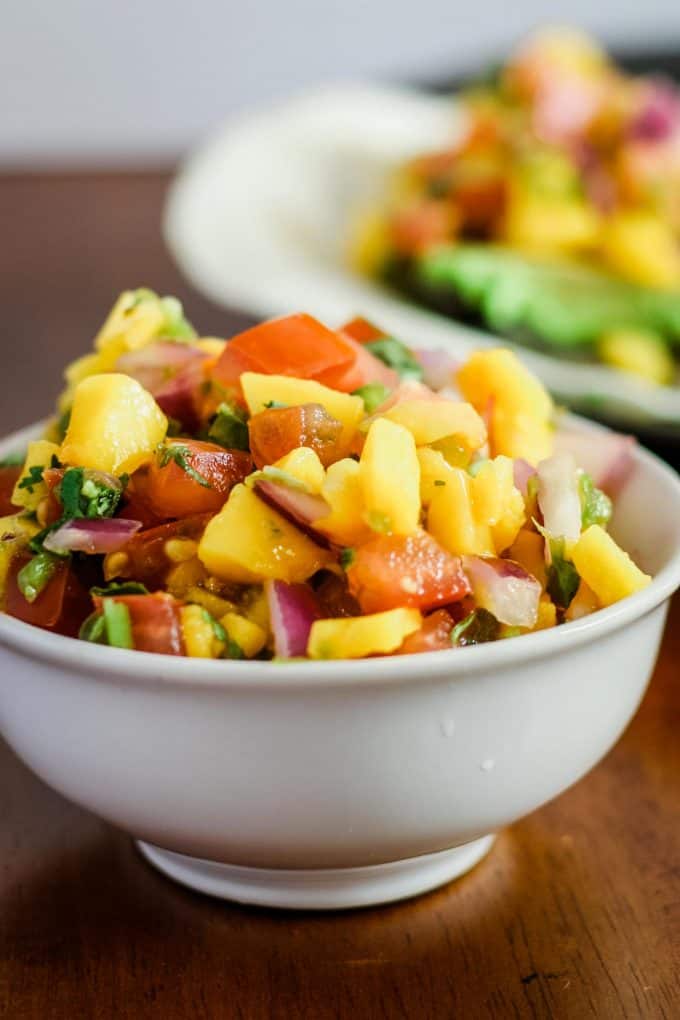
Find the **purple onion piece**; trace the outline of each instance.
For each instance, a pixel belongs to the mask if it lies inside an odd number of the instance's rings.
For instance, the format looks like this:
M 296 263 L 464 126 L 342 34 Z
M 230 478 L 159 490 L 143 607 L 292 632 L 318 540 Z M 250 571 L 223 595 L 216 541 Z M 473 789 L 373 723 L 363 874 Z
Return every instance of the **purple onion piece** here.
M 490 612 L 501 622 L 510 626 L 533 627 L 537 621 L 538 607 L 541 591 L 541 586 L 538 580 L 513 561 L 499 558 L 485 558 L 474 556 L 463 556 L 463 567 L 470 581 L 475 601 L 478 607 L 486 609 Z
M 436 391 L 452 385 L 454 375 L 461 364 L 460 360 L 453 357 L 448 351 L 441 349 L 434 349 L 423 348 L 415 349 L 413 353 L 423 369 L 423 382 L 432 389 Z
M 305 534 L 318 545 L 324 548 L 330 548 L 331 544 L 327 537 L 313 528 L 313 523 L 327 516 L 331 511 L 330 505 L 320 495 L 314 495 L 281 483 L 259 478 L 254 485 L 255 492 L 264 502 Z
M 520 458 L 516 458 L 513 462 L 513 467 L 514 485 L 520 492 L 525 499 L 527 495 L 527 485 L 530 478 L 536 475 L 536 469 L 524 459 Z
M 636 442 L 634 437 L 607 431 L 566 431 L 558 430 L 555 436 L 555 453 L 571 453 L 574 457 L 576 464 L 591 476 L 596 486 L 612 498 L 619 494 L 634 469 L 634 458 L 633 454 Z
M 313 622 L 321 617 L 321 611 L 313 591 L 306 583 L 291 584 L 278 580 L 266 581 L 265 588 L 268 603 L 276 656 L 283 658 L 297 657 L 306 655 L 308 639 Z
M 44 543 L 44 549 L 59 554 L 70 552 L 81 552 L 89 554 L 106 554 L 120 550 L 142 526 L 140 521 L 117 518 L 109 518 L 105 519 L 70 519 L 46 536 Z

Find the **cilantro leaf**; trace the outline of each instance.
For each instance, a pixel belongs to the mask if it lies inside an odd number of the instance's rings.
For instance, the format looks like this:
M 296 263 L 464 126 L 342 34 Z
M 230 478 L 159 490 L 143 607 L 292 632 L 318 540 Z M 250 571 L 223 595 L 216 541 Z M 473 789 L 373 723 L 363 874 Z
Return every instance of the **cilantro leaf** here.
M 339 562 L 341 567 L 346 570 L 352 565 L 356 557 L 356 550 L 350 547 L 345 547 L 340 551 Z
M 591 476 L 583 471 L 579 478 L 579 489 L 582 511 L 582 527 L 586 528 L 594 524 L 605 526 L 609 523 L 612 515 L 612 501 L 604 492 L 596 487 Z
M 191 452 L 188 446 L 178 443 L 173 443 L 168 445 L 159 444 L 158 451 L 158 458 L 159 466 L 162 468 L 173 462 L 193 480 L 203 487 L 213 489 L 212 485 L 205 477 L 192 467 L 189 460 Z
M 45 465 L 34 465 L 29 468 L 28 472 L 20 481 L 18 485 L 18 489 L 27 489 L 31 495 L 34 491 L 34 488 L 43 481 L 43 473 L 45 469 Z
M 391 368 L 395 370 L 402 379 L 408 379 L 423 380 L 423 371 L 422 367 L 408 347 L 394 337 L 383 337 L 364 344 L 365 348 Z
M 373 382 L 362 386 L 355 390 L 352 395 L 359 396 L 364 400 L 365 409 L 367 414 L 372 414 L 389 396 L 391 391 L 383 384 L 379 382 Z
M 149 594 L 147 587 L 142 583 L 134 581 L 128 581 L 118 582 L 114 581 L 105 586 L 94 586 L 90 588 L 90 595 L 103 597 L 117 595 L 145 595 Z
M 546 570 L 547 581 L 546 590 L 557 606 L 563 609 L 567 609 L 575 595 L 580 583 L 580 577 L 574 565 L 564 554 L 564 539 L 552 539 L 550 543 L 552 561 Z
M 237 449 L 247 451 L 249 447 L 249 433 L 244 412 L 228 403 L 224 402 L 218 406 L 217 413 L 208 430 L 208 438 L 222 446 L 229 449 Z
M 451 644 L 457 646 L 465 646 L 488 642 L 498 639 L 500 632 L 500 624 L 494 615 L 484 608 L 480 608 L 475 610 L 454 626 L 451 632 Z

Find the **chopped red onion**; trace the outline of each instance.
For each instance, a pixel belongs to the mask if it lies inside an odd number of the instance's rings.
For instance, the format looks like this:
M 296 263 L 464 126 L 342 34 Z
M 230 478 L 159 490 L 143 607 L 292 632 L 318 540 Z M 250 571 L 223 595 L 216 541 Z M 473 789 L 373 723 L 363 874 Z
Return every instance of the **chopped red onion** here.
M 290 584 L 277 580 L 266 582 L 265 588 L 269 609 L 271 627 L 274 639 L 275 654 L 279 657 L 288 658 L 305 655 L 310 631 L 314 621 L 322 616 L 315 594 L 307 584 Z
M 596 486 L 604 491 L 611 497 L 615 497 L 622 489 L 633 470 L 634 464 L 633 452 L 636 441 L 634 437 L 607 431 L 566 431 L 558 430 L 555 437 L 555 453 L 571 453 L 577 464 L 591 476 Z
M 423 369 L 423 382 L 433 390 L 439 390 L 452 384 L 455 373 L 460 366 L 461 362 L 444 349 L 415 349 L 413 353 Z
M 478 607 L 486 609 L 490 612 L 501 622 L 510 626 L 532 627 L 537 623 L 539 601 L 541 594 L 541 584 L 515 561 L 497 558 L 485 558 L 474 556 L 463 556 L 463 567 L 470 581 L 475 601 Z
M 254 485 L 255 492 L 262 500 L 298 528 L 317 544 L 324 548 L 329 548 L 331 544 L 327 538 L 313 527 L 314 522 L 328 516 L 332 509 L 324 498 L 283 483 L 259 478 Z
M 630 134 L 633 139 L 653 142 L 666 141 L 680 126 L 680 94 L 672 82 L 657 78 L 649 81 L 646 101 L 631 123 Z
M 538 485 L 538 502 L 543 518 L 545 530 L 551 538 L 563 538 L 569 541 L 576 541 L 580 535 L 582 511 L 579 490 L 578 476 L 574 459 L 570 452 L 555 455 L 540 462 L 537 467 Z
M 45 537 L 44 548 L 49 551 L 60 554 L 70 552 L 81 552 L 89 554 L 110 553 L 120 550 L 127 542 L 142 526 L 141 521 L 118 518 L 107 518 L 103 519 L 70 519 Z
M 201 363 L 206 357 L 205 352 L 183 343 L 168 341 L 157 341 L 140 349 L 122 354 L 116 362 L 116 370 L 135 378 L 145 388 L 153 394 L 162 389 L 171 377 L 177 374 L 180 369 L 192 362 Z

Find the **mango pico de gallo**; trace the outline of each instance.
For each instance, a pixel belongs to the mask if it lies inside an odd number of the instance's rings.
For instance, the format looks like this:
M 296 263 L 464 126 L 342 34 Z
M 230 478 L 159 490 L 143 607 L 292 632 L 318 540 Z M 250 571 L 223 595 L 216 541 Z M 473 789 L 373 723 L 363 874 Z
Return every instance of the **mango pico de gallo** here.
M 94 350 L 69 366 L 57 413 L 43 436 L 0 466 L 0 595 L 5 613 L 43 629 L 104 645 L 172 655 L 226 659 L 340 659 L 452 649 L 516 636 L 578 619 L 641 589 L 651 581 L 607 532 L 614 499 L 631 467 L 630 439 L 606 433 L 598 438 L 554 430 L 555 406 L 542 385 L 508 349 L 481 350 L 459 364 L 443 351 L 415 351 L 360 317 L 335 330 L 302 313 L 256 325 L 229 340 L 197 337 L 177 300 L 142 289 L 122 293 L 95 339 Z

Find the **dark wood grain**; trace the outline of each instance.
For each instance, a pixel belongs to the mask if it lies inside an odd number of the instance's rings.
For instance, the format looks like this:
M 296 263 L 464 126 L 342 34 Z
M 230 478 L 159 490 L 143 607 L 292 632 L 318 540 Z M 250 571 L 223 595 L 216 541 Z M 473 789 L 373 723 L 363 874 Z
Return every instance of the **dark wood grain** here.
M 410 903 L 338 915 L 311 915 L 243 909 L 186 892 L 157 875 L 138 856 L 128 838 L 62 800 L 33 777 L 4 746 L 0 746 L 0 1016 L 9 1020 L 102 1020 L 254 1018 L 476 1020 L 534 1017 L 573 1020 L 675 1020 L 680 1014 L 680 603 L 676 599 L 653 683 L 633 724 L 604 762 L 562 797 L 504 833 L 486 861 L 461 881 Z M 165 176 L 153 175 L 0 179 L 2 338 L 3 373 L 0 431 L 42 415 L 55 392 L 58 367 L 85 347 L 112 297 L 125 286 L 143 283 L 185 298 L 191 315 L 208 333 L 230 333 L 248 320 L 208 305 L 183 284 L 164 253 L 158 232 Z

